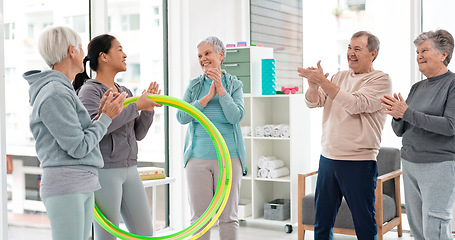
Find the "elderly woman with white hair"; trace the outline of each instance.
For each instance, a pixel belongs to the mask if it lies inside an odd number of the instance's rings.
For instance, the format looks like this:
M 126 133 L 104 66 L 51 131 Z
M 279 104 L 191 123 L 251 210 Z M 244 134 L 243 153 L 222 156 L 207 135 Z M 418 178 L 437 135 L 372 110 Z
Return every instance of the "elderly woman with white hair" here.
M 454 46 L 454 40 L 451 34 L 443 29 L 435 31 L 422 32 L 414 41 L 416 48 L 419 71 L 427 78 L 414 84 L 411 89 L 406 101 L 404 101 L 400 93 L 380 98 L 385 112 L 393 117 L 392 126 L 396 135 L 402 138 L 402 145 L 401 156 L 402 160 L 406 210 L 411 231 L 415 240 L 434 239 L 453 239 L 451 228 L 452 209 L 455 201 L 455 76 L 447 67 L 452 57 Z
M 232 186 L 229 198 L 223 212 L 219 218 L 219 232 L 221 240 L 234 239 L 239 239 L 238 230 L 239 223 L 237 218 L 241 177 L 245 166 L 245 146 L 240 127 L 240 123 L 245 113 L 243 95 L 243 83 L 235 76 L 231 75 L 220 67 L 225 57 L 225 48 L 222 42 L 216 37 L 208 37 L 197 45 L 199 63 L 203 71 L 200 76 L 190 81 L 184 95 L 183 100 L 191 104 L 204 113 L 221 133 L 227 145 L 232 162 Z M 186 134 L 184 152 L 184 164 L 186 169 L 189 192 L 189 199 L 191 210 L 191 222 L 194 223 L 205 211 L 213 198 L 218 181 L 219 169 L 216 150 L 210 137 L 202 125 L 190 115 L 179 109 L 177 116 L 178 121 L 182 124 L 189 124 Z M 198 239 L 210 239 L 210 231 L 209 231 Z
M 26 72 L 23 76 L 28 82 L 30 86 L 29 92 L 30 103 L 33 108 L 30 118 L 30 127 L 36 142 L 35 146 L 40 165 L 43 170 L 41 183 L 40 194 L 46 208 L 52 231 L 52 240 L 80 240 L 89 238 L 94 211 L 94 192 L 100 188 L 97 174 L 99 168 L 103 167 L 103 161 L 99 147 L 99 142 L 103 137 L 112 121 L 123 109 L 124 94 L 116 94 L 110 91 L 105 94 L 100 104 L 96 120 L 92 121 L 86 109 L 77 96 L 71 84 L 77 73 L 84 70 L 83 62 L 84 54 L 81 45 L 81 39 L 77 32 L 69 28 L 63 27 L 52 27 L 45 30 L 41 35 L 38 42 L 39 52 L 51 69 L 46 71 L 34 70 Z

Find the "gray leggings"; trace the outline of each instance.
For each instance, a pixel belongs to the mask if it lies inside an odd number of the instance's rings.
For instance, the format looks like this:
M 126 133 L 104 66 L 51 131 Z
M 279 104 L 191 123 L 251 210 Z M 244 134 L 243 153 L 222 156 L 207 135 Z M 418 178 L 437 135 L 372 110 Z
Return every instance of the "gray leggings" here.
M 43 198 L 43 202 L 46 208 L 47 214 L 50 221 L 52 232 L 52 240 L 88 240 L 91 229 L 91 225 L 93 220 L 94 210 L 94 195 L 92 191 L 91 193 L 66 194 Z
M 102 188 L 95 192 L 95 200 L 98 207 L 105 216 L 114 224 L 118 226 L 120 219 L 120 213 L 129 232 L 144 236 L 152 236 L 154 231 L 150 208 L 147 199 L 143 184 L 137 171 L 137 165 L 123 168 L 99 169 L 99 181 Z M 116 238 L 96 222 L 95 225 L 95 240 L 115 240 Z
M 191 213 L 191 223 L 193 223 L 205 212 L 213 198 L 217 186 L 218 180 L 219 165 L 217 160 L 207 160 L 192 158 L 190 158 L 187 164 L 186 169 L 189 192 L 189 198 Z M 220 215 L 219 220 L 219 235 L 221 240 L 238 240 L 239 238 L 238 206 L 241 180 L 242 176 L 242 167 L 239 158 L 232 158 L 232 185 L 230 194 L 224 210 Z M 210 229 L 203 235 L 197 239 L 206 240 L 210 239 Z
M 454 161 L 450 161 L 431 163 L 413 163 L 402 159 L 406 209 L 409 224 L 415 240 L 446 240 L 453 239 L 451 228 L 452 210 L 455 199 L 455 165 Z

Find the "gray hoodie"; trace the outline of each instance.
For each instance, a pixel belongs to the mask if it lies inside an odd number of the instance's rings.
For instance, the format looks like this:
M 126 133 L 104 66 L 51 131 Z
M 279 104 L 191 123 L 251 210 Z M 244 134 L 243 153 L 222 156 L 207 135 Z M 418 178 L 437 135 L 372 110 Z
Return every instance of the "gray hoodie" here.
M 108 129 L 106 134 L 100 142 L 100 148 L 104 161 L 104 168 L 114 168 L 127 167 L 137 165 L 138 146 L 137 142 L 143 139 L 146 135 L 153 121 L 155 112 L 139 111 L 135 102 L 125 107 L 119 115 L 113 119 Z M 96 80 L 92 79 L 88 79 L 84 85 L 78 89 L 77 94 L 83 104 L 92 118 L 96 116 L 101 99 L 104 93 L 108 90 L 107 86 Z M 126 91 L 128 98 L 133 96 L 132 92 L 124 86 L 114 83 L 121 94 Z
M 98 168 L 103 167 L 103 161 L 99 147 L 99 142 L 106 132 L 111 121 L 110 117 L 105 114 L 101 114 L 100 118 L 96 121 L 92 121 L 86 109 L 77 96 L 69 79 L 63 73 L 53 70 L 47 71 L 31 70 L 22 75 L 28 82 L 30 86 L 29 92 L 30 100 L 30 105 L 34 107 L 30 119 L 30 127 L 36 142 L 35 146 L 38 158 L 42 168 L 51 167 L 66 167 L 87 170 L 96 174 L 98 173 Z

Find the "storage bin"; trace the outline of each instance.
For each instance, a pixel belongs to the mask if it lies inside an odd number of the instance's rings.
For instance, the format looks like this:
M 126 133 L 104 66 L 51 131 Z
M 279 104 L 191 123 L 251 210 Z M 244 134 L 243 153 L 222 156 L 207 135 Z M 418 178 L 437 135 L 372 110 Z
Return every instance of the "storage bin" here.
M 264 219 L 282 221 L 286 220 L 290 218 L 290 200 L 286 199 L 275 199 L 275 200 L 265 203 L 264 204 Z
M 252 207 L 251 200 L 245 199 L 241 199 L 239 200 L 238 211 L 238 218 L 241 219 L 251 216 L 252 212 Z

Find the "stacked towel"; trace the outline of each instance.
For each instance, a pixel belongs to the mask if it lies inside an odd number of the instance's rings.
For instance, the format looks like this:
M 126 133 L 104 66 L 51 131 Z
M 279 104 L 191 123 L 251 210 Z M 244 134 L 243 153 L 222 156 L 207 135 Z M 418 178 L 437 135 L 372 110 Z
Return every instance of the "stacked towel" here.
M 251 127 L 249 126 L 243 126 L 245 127 L 241 127 L 242 134 L 244 137 L 249 136 L 251 136 Z
M 272 160 L 276 160 L 276 157 L 274 156 L 262 156 L 258 158 L 258 168 L 262 169 L 263 168 L 265 169 L 267 166 L 267 162 Z
M 289 138 L 290 136 L 289 129 L 289 125 L 282 125 L 281 130 L 281 137 L 285 138 Z
M 281 124 L 279 125 L 273 125 L 272 136 L 273 137 L 281 137 L 282 131 L 282 126 Z
M 283 168 L 274 169 L 269 171 L 268 176 L 268 178 L 277 178 L 287 176 L 290 174 L 290 170 L 286 167 L 281 167 Z
M 259 126 L 255 127 L 255 136 L 258 137 L 268 137 L 285 138 L 289 138 L 290 136 L 289 129 L 289 125 L 285 124 L 274 125 L 268 124 L 269 125 Z
M 269 170 L 264 168 L 260 168 L 258 171 L 258 177 L 261 178 L 267 178 L 269 174 Z
M 282 167 L 284 166 L 284 162 L 281 160 L 275 159 L 277 160 L 270 160 L 266 162 L 266 169 L 271 170 L 277 169 Z
M 259 126 L 255 128 L 255 136 L 258 137 L 264 137 L 264 128 L 261 126 Z
M 290 170 L 286 167 L 284 167 L 285 164 L 283 160 L 278 159 L 274 156 L 262 156 L 258 158 L 258 174 L 257 174 L 259 178 L 277 178 L 289 175 L 290 174 Z
M 262 128 L 264 128 L 264 137 L 271 137 L 273 132 L 274 126 L 275 125 L 266 125 Z

